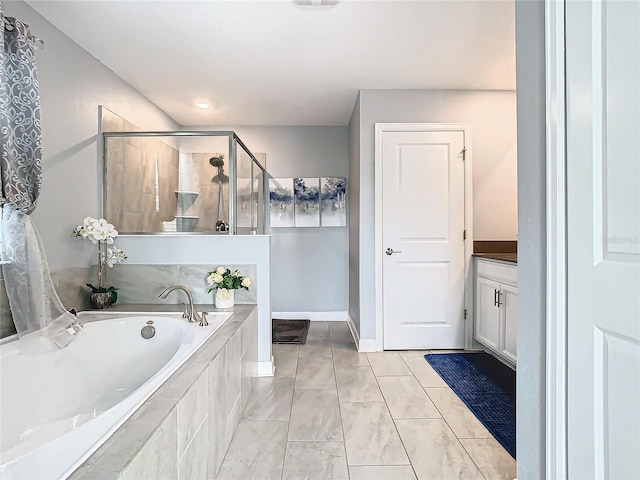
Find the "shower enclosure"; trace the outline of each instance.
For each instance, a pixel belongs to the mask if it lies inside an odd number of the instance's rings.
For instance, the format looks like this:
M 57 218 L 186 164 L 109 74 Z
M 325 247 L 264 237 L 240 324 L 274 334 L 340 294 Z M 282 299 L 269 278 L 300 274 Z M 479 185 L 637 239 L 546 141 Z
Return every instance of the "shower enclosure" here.
M 233 131 L 195 131 L 133 132 L 103 132 L 103 215 L 119 232 L 127 234 L 175 233 L 230 234 L 262 234 L 265 230 L 266 200 L 264 154 L 254 155 Z

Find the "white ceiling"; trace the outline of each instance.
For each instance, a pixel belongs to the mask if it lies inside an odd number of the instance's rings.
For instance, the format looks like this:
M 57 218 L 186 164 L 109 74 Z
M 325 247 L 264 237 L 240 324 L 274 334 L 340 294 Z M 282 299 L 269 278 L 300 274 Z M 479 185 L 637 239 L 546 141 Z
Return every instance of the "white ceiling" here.
M 381 1 L 343 0 L 333 7 L 302 7 L 289 0 L 231 1 L 29 1 L 29 5 L 183 126 L 237 125 L 347 125 L 359 89 L 470 89 L 515 90 L 514 2 L 510 1 L 473 0 L 469 1 Z M 214 107 L 206 111 L 195 108 L 195 101 L 209 99 Z

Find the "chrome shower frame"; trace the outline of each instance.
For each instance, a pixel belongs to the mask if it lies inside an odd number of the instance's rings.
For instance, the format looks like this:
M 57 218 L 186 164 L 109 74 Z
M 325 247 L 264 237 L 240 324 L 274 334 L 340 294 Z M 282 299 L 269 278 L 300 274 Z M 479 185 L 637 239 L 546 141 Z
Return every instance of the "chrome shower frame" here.
M 251 159 L 251 182 L 252 202 L 254 197 L 253 187 L 254 175 L 254 166 L 260 169 L 260 176 L 258 192 L 262 191 L 262 203 L 258 203 L 257 214 L 251 207 L 251 225 L 248 234 L 263 234 L 267 224 L 266 220 L 268 200 L 267 173 L 265 168 L 234 131 L 130 131 L 128 132 L 100 132 L 98 144 L 100 165 L 99 170 L 99 188 L 101 217 L 108 219 L 106 178 L 107 174 L 106 151 L 108 138 L 153 137 L 228 137 L 229 151 L 229 230 L 225 232 L 211 231 L 167 232 L 129 232 L 123 231 L 119 234 L 134 235 L 213 235 L 228 234 L 232 235 L 239 234 L 237 222 L 237 174 L 238 148 L 242 149 Z M 259 221 L 262 215 L 262 222 Z

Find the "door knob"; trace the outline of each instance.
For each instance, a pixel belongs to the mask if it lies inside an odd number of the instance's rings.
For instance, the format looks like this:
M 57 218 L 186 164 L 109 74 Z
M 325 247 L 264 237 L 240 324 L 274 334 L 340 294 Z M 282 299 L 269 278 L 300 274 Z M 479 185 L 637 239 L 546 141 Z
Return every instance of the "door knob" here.
M 388 254 L 389 256 L 393 255 L 395 253 L 403 253 L 400 251 L 395 251 L 391 248 L 387 248 L 385 252 L 387 256 Z

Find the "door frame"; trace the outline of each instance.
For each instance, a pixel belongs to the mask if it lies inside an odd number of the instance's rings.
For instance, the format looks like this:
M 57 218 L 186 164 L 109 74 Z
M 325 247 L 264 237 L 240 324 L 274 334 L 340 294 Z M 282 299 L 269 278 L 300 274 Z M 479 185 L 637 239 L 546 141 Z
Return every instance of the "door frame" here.
M 375 334 L 374 345 L 375 351 L 383 351 L 384 320 L 383 307 L 383 260 L 382 187 L 382 134 L 386 132 L 409 132 L 426 131 L 449 132 L 462 132 L 464 136 L 465 155 L 464 164 L 464 222 L 466 234 L 464 258 L 465 288 L 464 296 L 465 308 L 467 312 L 465 323 L 465 349 L 473 348 L 473 333 L 474 311 L 472 263 L 473 243 L 473 206 L 472 183 L 472 147 L 471 124 L 459 123 L 375 123 L 375 146 L 374 161 L 375 183 L 374 197 L 375 201 L 374 227 L 375 245 L 374 255 L 375 311 Z
M 565 0 L 545 0 L 545 78 L 546 102 L 546 231 L 546 297 L 545 400 L 546 407 L 545 430 L 546 459 L 545 464 L 545 478 L 567 479 L 567 333 L 566 192 L 566 144 L 565 51 Z

